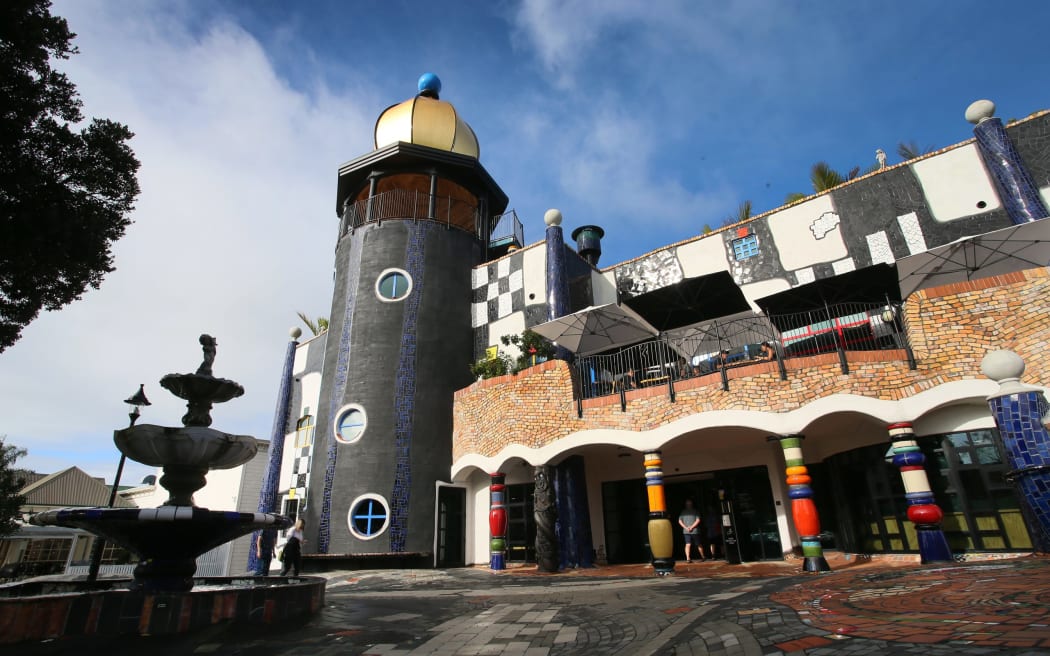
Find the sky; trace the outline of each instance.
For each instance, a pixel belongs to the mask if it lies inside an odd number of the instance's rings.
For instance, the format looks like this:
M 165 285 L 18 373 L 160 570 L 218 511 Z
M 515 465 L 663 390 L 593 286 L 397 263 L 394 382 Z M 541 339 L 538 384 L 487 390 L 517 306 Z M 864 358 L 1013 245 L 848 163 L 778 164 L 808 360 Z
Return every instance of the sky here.
M 337 167 L 371 150 L 374 121 L 384 108 L 413 96 L 419 74 L 434 71 L 443 81 L 442 95 L 474 129 L 481 146 L 481 162 L 509 197 L 530 243 L 543 237 L 543 211 L 560 208 L 566 230 L 593 222 L 606 228 L 601 266 L 608 266 L 720 225 L 747 199 L 757 214 L 779 206 L 788 193 L 809 191 L 809 166 L 823 159 L 839 170 L 872 165 L 878 147 L 896 164 L 895 146 L 904 140 L 941 148 L 973 136 L 963 112 L 977 98 L 995 100 L 1001 118 L 1021 118 L 1049 105 L 1041 69 L 1050 2 L 1010 3 L 1011 11 L 986 2 L 703 1 L 533 0 L 493 2 L 60 0 L 51 11 L 68 19 L 81 53 L 58 65 L 80 89 L 85 115 L 109 118 L 131 126 L 142 190 L 126 236 L 113 246 L 116 270 L 100 286 L 60 311 L 43 313 L 0 358 L 0 436 L 30 452 L 19 464 L 46 473 L 74 465 L 111 481 L 119 458 L 111 432 L 127 425 L 125 400 L 143 383 L 151 402 L 139 422 L 178 426 L 184 408 L 157 383 L 164 374 L 194 371 L 200 362 L 200 333 L 218 338 L 215 374 L 244 384 L 245 396 L 215 407 L 213 428 L 269 438 L 284 351 L 299 310 L 313 317 L 330 314 L 335 241 Z M 129 461 L 122 482 L 136 483 L 153 469 Z

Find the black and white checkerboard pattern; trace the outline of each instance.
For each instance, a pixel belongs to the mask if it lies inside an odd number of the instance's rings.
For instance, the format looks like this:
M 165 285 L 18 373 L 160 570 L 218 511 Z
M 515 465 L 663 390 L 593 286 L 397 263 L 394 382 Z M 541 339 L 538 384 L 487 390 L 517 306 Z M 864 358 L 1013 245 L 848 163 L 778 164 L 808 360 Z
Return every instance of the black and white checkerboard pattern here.
M 503 318 L 514 312 L 523 310 L 525 306 L 525 299 L 523 279 L 523 253 L 514 253 L 495 262 L 475 268 L 472 273 L 472 287 L 474 291 L 472 310 L 472 327 L 477 328 Z
M 305 499 L 308 485 L 311 458 L 310 454 L 311 446 L 296 448 L 296 453 L 295 458 L 292 464 L 292 470 L 288 482 L 288 498 Z

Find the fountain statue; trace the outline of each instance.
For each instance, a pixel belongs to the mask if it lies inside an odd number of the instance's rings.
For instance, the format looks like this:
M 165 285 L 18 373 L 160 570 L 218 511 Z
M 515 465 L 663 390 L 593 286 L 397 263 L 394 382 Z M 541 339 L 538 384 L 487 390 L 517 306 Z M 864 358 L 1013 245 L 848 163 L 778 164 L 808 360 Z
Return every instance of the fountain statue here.
M 30 520 L 34 524 L 82 528 L 122 546 L 139 556 L 140 562 L 134 571 L 132 587 L 148 593 L 189 591 L 193 586 L 198 556 L 237 537 L 259 529 L 283 529 L 291 525 L 291 519 L 277 514 L 243 513 L 199 508 L 194 503 L 193 494 L 205 485 L 209 469 L 229 469 L 248 462 L 255 456 L 258 448 L 256 440 L 250 436 L 229 434 L 210 427 L 212 406 L 243 395 L 245 389 L 236 382 L 215 377 L 212 372 L 217 342 L 210 335 L 200 335 L 204 354 L 203 361 L 195 373 L 165 375 L 159 383 L 187 403 L 188 411 L 182 419 L 183 427 L 165 427 L 147 424 L 133 426 L 113 433 L 117 448 L 129 458 L 144 464 L 164 468 L 159 483 L 170 495 L 163 505 L 155 509 L 85 508 L 53 510 L 39 513 Z

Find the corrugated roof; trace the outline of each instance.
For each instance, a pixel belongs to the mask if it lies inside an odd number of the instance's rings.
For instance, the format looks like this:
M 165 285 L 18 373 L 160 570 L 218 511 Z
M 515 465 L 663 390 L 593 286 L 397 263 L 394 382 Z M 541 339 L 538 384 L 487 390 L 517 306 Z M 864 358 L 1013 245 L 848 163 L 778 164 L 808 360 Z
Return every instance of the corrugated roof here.
M 75 466 L 43 477 L 23 487 L 20 493 L 26 497 L 26 506 L 38 507 L 45 506 L 55 507 L 96 506 L 104 506 L 108 504 L 110 495 L 110 487 Z M 133 507 L 135 506 L 118 495 L 115 503 L 115 507 Z

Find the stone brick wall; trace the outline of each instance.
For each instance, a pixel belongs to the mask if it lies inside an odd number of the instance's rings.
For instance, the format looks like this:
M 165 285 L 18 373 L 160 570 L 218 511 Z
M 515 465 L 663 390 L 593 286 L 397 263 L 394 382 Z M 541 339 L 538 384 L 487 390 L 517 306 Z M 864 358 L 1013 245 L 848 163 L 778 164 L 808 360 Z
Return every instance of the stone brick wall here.
M 912 295 L 905 307 L 905 322 L 917 362 L 917 370 L 909 370 L 903 350 L 847 352 L 850 374 L 842 375 L 836 353 L 785 360 L 788 380 L 780 380 L 775 364 L 763 363 L 728 370 L 729 391 L 722 391 L 718 373 L 676 382 L 676 403 L 670 402 L 665 384 L 627 392 L 627 410 L 622 412 L 618 395 L 584 400 L 582 418 L 578 418 L 570 368 L 560 360 L 544 363 L 513 376 L 505 376 L 478 382 L 455 393 L 453 448 L 453 461 L 471 453 L 491 457 L 512 443 L 537 448 L 579 431 L 601 428 L 645 431 L 689 415 L 714 410 L 790 411 L 831 394 L 853 394 L 885 400 L 898 400 L 955 380 L 981 378 L 980 361 L 988 350 L 1012 349 L 1028 362 L 1024 383 L 1050 385 L 1050 318 L 1050 273 L 1043 268 L 928 289 Z

